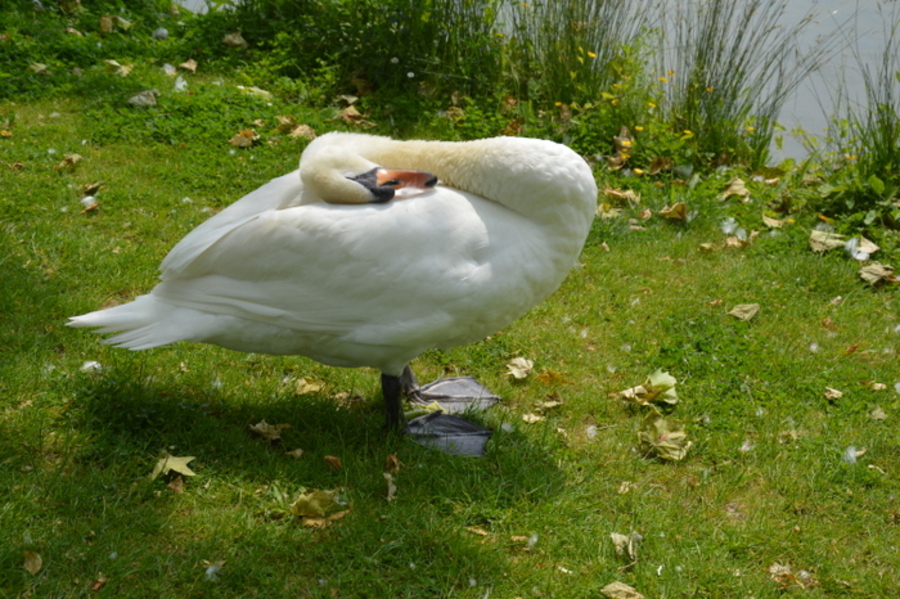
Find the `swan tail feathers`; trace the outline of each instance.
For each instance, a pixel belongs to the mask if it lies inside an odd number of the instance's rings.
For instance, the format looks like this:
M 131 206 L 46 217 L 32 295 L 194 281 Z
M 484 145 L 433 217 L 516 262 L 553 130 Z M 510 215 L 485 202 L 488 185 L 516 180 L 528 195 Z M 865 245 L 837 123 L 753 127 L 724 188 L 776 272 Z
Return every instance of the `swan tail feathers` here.
M 165 345 L 193 338 L 192 315 L 193 310 L 187 310 L 166 304 L 157 300 L 153 295 L 142 295 L 130 303 L 69 318 L 67 325 L 79 328 L 94 328 L 96 333 L 119 333 L 103 341 L 104 343 L 133 350 L 142 350 Z

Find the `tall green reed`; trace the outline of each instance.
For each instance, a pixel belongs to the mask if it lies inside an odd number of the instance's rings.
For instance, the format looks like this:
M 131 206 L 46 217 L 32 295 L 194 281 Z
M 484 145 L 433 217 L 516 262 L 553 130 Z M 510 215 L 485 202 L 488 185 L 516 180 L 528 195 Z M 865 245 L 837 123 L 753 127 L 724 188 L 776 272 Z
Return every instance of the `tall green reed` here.
M 812 11 L 795 23 L 786 23 L 786 5 L 780 0 L 687 0 L 665 3 L 666 15 L 660 14 L 658 58 L 661 70 L 670 75 L 671 84 L 665 87 L 665 118 L 678 130 L 690 130 L 695 136 L 697 149 L 709 159 L 725 162 L 742 157 L 753 166 L 765 165 L 779 112 L 789 96 L 809 74 L 820 67 L 834 49 L 835 36 L 819 39 L 808 49 L 801 49 L 798 41 L 814 16 Z

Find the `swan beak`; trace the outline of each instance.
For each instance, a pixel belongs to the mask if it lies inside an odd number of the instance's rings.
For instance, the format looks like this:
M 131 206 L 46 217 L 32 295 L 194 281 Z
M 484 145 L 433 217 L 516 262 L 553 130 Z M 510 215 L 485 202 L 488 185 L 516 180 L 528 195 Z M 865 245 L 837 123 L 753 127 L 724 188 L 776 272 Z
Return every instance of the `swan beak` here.
M 438 181 L 436 176 L 426 171 L 406 170 L 397 170 L 380 168 L 376 170 L 376 184 L 380 187 L 386 186 L 395 190 L 394 198 L 405 198 L 420 194 L 435 186 Z

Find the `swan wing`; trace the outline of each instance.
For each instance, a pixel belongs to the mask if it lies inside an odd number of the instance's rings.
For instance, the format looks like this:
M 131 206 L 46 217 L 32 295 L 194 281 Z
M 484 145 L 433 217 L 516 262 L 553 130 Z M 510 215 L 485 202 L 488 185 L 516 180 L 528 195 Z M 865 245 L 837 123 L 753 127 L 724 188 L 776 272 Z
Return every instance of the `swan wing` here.
M 229 231 L 240 226 L 267 211 L 281 209 L 298 204 L 302 186 L 298 170 L 274 179 L 229 206 L 191 231 L 173 247 L 160 265 L 160 269 L 170 277 L 176 276 L 212 244 L 223 237 Z
M 233 220 L 228 226 L 209 229 L 201 241 L 187 245 L 191 259 L 170 261 L 161 284 L 152 292 L 167 302 L 209 313 L 222 314 L 263 322 L 299 332 L 338 337 L 351 343 L 423 348 L 464 343 L 490 333 L 514 319 L 535 303 L 514 275 L 516 254 L 541 240 L 528 221 L 495 204 L 455 190 L 440 187 L 418 198 L 381 205 L 345 206 L 319 203 L 263 212 Z M 508 265 L 510 274 L 506 284 L 494 276 Z

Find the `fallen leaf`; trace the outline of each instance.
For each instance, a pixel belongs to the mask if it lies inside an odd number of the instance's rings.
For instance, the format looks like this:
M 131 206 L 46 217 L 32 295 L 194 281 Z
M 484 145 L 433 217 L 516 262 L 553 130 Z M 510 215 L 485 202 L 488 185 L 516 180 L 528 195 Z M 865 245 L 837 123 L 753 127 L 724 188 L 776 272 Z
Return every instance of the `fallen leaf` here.
M 746 187 L 745 181 L 738 177 L 733 177 L 728 183 L 726 188 L 720 196 L 723 200 L 733 196 L 736 196 L 745 202 L 749 200 L 750 192 Z
M 126 77 L 130 74 L 134 67 L 133 65 L 123 65 L 114 60 L 102 60 L 106 67 L 107 72 L 122 77 Z
M 610 198 L 618 200 L 623 204 L 629 206 L 635 206 L 640 204 L 641 196 L 631 189 L 625 190 L 614 189 L 607 186 L 603 191 L 604 195 Z
M 95 182 L 82 185 L 82 191 L 83 195 L 88 196 L 92 196 L 96 194 L 100 190 L 105 182 L 101 181 L 99 182 Z
M 863 252 L 870 255 L 880 250 L 879 246 L 864 237 L 860 237 L 858 247 L 858 251 Z
M 248 44 L 239 32 L 225 34 L 223 38 L 223 42 L 228 46 L 233 48 L 244 49 L 248 48 Z
M 230 139 L 228 143 L 240 148 L 246 148 L 251 146 L 261 138 L 253 129 L 243 129 Z
M 686 220 L 687 216 L 687 208 L 685 202 L 679 202 L 664 208 L 658 213 L 662 216 L 668 219 L 675 220 Z
M 818 581 L 814 573 L 806 570 L 800 570 L 795 574 L 792 567 L 789 563 L 783 564 L 776 562 L 768 569 L 771 578 L 784 590 L 794 585 L 804 589 L 817 585 Z
M 629 481 L 623 481 L 619 486 L 617 492 L 620 494 L 625 494 L 629 492 L 637 486 L 635 482 Z
M 386 459 L 385 465 L 384 469 L 391 473 L 397 473 L 401 470 L 402 465 L 396 453 L 391 453 Z
M 536 414 L 530 413 L 522 416 L 522 420 L 527 423 L 532 424 L 539 422 L 544 420 L 544 417 Z
M 74 170 L 77 165 L 81 162 L 82 158 L 79 154 L 70 154 L 66 155 L 59 165 L 54 168 L 55 171 L 66 170 Z
M 637 563 L 637 544 L 644 539 L 637 531 L 633 531 L 628 535 L 624 535 L 614 532 L 610 534 L 615 550 L 617 556 L 627 559 L 633 563 Z
M 570 381 L 557 372 L 552 370 L 546 370 L 537 376 L 538 380 L 547 385 L 562 385 L 571 384 L 571 381 Z
M 31 551 L 24 551 L 24 561 L 23 566 L 30 574 L 35 575 L 39 573 L 43 566 L 43 562 L 42 558 L 38 553 Z
M 653 402 L 665 403 L 670 405 L 674 405 L 678 403 L 677 393 L 675 387 L 677 380 L 667 372 L 665 372 L 660 369 L 649 376 L 647 380 L 641 385 L 620 391 L 618 396 L 624 399 L 645 406 L 649 406 Z
M 887 413 L 879 406 L 877 406 L 868 413 L 868 417 L 873 420 L 881 421 L 887 419 Z
M 738 304 L 727 314 L 743 321 L 749 321 L 760 311 L 760 304 L 756 303 L 751 304 Z
M 324 458 L 325 463 L 333 469 L 338 470 L 342 469 L 342 462 L 340 458 L 335 456 L 327 455 Z
M 678 461 L 683 459 L 692 445 L 688 439 L 683 424 L 679 422 L 667 420 L 654 410 L 648 413 L 644 418 L 638 431 L 638 437 L 640 449 L 647 457 L 655 457 L 666 460 Z
M 607 597 L 611 599 L 645 599 L 644 596 L 632 587 L 626 584 L 616 581 L 602 588 L 600 592 Z
M 126 30 L 130 29 L 133 25 L 133 23 L 120 16 L 117 15 L 112 17 L 113 22 L 115 27 L 128 31 Z
M 255 425 L 249 425 L 250 431 L 260 436 L 269 441 L 276 441 L 281 440 L 281 431 L 285 429 L 291 428 L 291 424 L 268 424 L 264 419 Z
M 563 402 L 558 400 L 550 400 L 538 403 L 536 407 L 536 411 L 543 413 L 554 409 L 559 407 L 563 405 Z
M 611 220 L 617 218 L 621 215 L 621 210 L 616 208 L 612 208 L 609 204 L 605 203 L 600 203 L 595 211 L 595 215 L 603 220 Z
M 820 253 L 843 247 L 846 243 L 846 236 L 826 231 L 815 229 L 811 231 L 809 242 L 811 249 L 816 252 Z
M 516 357 L 507 363 L 508 373 L 506 374 L 510 375 L 516 379 L 524 379 L 532 370 L 534 365 L 533 361 L 522 357 Z
M 827 386 L 824 394 L 826 399 L 832 400 L 839 399 L 843 396 L 843 393 L 839 390 L 828 387 Z
M 302 449 L 298 448 L 293 450 L 285 452 L 285 455 L 289 456 L 295 459 L 299 459 L 303 457 L 302 456 L 304 452 Z
M 624 126 L 622 126 L 618 135 L 613 137 L 613 142 L 616 154 L 612 156 L 606 156 L 609 170 L 620 170 L 630 158 L 632 154 L 634 144 L 634 140 L 628 128 Z
M 50 73 L 47 65 L 42 63 L 35 63 L 29 63 L 28 69 L 39 75 L 49 75 Z
M 138 93 L 128 99 L 128 103 L 140 107 L 155 106 L 157 103 L 156 99 L 160 94 L 155 88 L 150 90 L 146 90 Z
M 237 85 L 237 89 L 254 96 L 264 100 L 272 100 L 272 95 L 271 93 L 256 86 L 252 86 L 248 87 L 241 85 Z
M 783 227 L 784 221 L 776 219 L 763 215 L 762 218 L 764 224 L 768 227 L 773 229 Z
M 283 133 L 288 133 L 294 129 L 298 125 L 296 118 L 290 115 L 280 115 L 275 117 L 278 124 L 276 128 L 278 132 Z
M 185 476 L 195 476 L 195 473 L 187 466 L 190 462 L 197 459 L 193 456 L 177 457 L 170 455 L 167 451 L 163 450 L 158 459 L 150 476 L 150 481 L 155 480 L 158 476 L 167 474 L 172 471 Z
M 184 490 L 184 480 L 182 476 L 178 476 L 165 486 L 177 494 L 183 494 Z
M 314 379 L 310 377 L 302 377 L 296 381 L 294 390 L 296 394 L 301 395 L 316 393 L 320 392 L 326 385 L 324 381 Z
M 708 252 L 715 251 L 717 248 L 716 244 L 712 243 L 703 243 L 699 244 L 700 249 L 701 249 Z
M 489 536 L 489 533 L 481 527 L 477 526 L 468 526 L 465 530 L 470 533 L 479 536 L 485 537 Z
M 396 492 L 397 488 L 392 474 L 385 472 L 383 475 L 386 481 L 387 485 L 387 500 L 392 501 L 396 499 Z
M 859 269 L 859 276 L 868 283 L 874 286 L 884 282 L 896 283 L 900 283 L 900 278 L 894 274 L 894 270 L 892 266 L 883 264 L 876 262 L 870 264 Z
M 192 74 L 196 74 L 197 66 L 198 68 L 198 63 L 194 59 L 190 59 L 178 65 L 179 68 L 186 70 L 192 73 Z
M 658 156 L 652 160 L 648 168 L 648 173 L 651 175 L 658 175 L 660 172 L 672 170 L 674 163 L 671 158 L 663 157 Z
M 649 208 L 645 208 L 638 214 L 638 218 L 642 219 L 643 220 L 647 220 L 651 218 L 653 213 L 652 212 Z
M 91 591 L 96 592 L 100 590 L 107 584 L 108 580 L 101 572 L 93 583 L 91 587 Z
M 106 33 L 111 33 L 114 29 L 114 25 L 113 18 L 108 15 L 102 15 L 100 19 L 99 25 L 101 30 Z
M 308 125 L 304 124 L 300 124 L 293 128 L 288 135 L 290 137 L 298 137 L 310 140 L 316 139 L 316 135 L 313 129 Z
M 101 203 L 92 196 L 87 196 L 79 200 L 83 207 L 81 213 L 86 213 L 95 211 L 100 208 Z
M 343 509 L 345 505 L 338 502 L 339 489 L 333 490 L 310 490 L 300 495 L 291 507 L 291 512 L 297 516 L 306 517 L 325 517 L 335 513 Z

